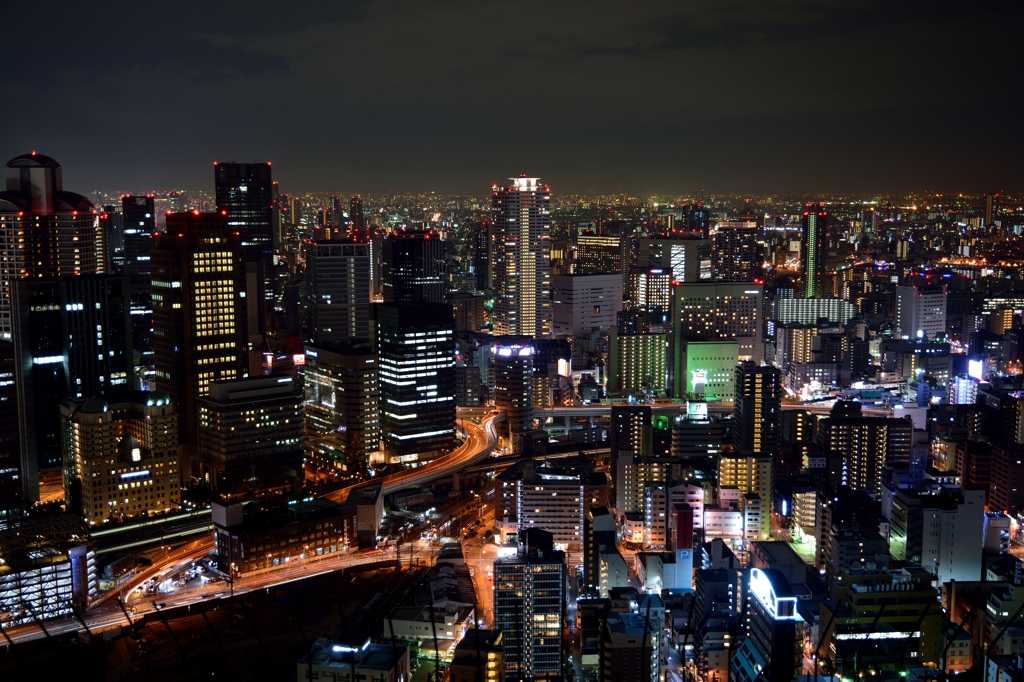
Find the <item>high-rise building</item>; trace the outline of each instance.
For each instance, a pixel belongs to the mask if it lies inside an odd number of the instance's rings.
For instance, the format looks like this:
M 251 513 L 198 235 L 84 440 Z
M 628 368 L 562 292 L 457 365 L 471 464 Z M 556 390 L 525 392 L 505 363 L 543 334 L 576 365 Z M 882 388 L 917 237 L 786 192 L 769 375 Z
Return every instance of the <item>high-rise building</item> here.
M 641 394 L 653 397 L 664 395 L 667 388 L 668 374 L 669 334 L 619 334 L 616 327 L 612 327 L 609 333 L 609 367 L 608 390 L 610 394 L 622 396 Z
M 497 338 L 497 343 L 491 347 L 495 393 L 495 407 L 506 411 L 506 419 L 503 428 L 509 438 L 533 428 L 533 348 L 528 342 L 522 343 Z
M 895 308 L 895 333 L 897 338 L 918 339 L 931 339 L 946 332 L 947 290 L 943 284 L 933 286 L 900 286 L 896 287 Z
M 712 232 L 714 243 L 714 272 L 716 280 L 734 282 L 751 282 L 763 276 L 761 246 L 759 241 L 764 233 L 758 222 L 742 219 L 718 222 Z
M 672 276 L 669 270 L 653 267 L 635 267 L 628 270 L 626 278 L 626 290 L 623 295 L 629 302 L 625 305 L 630 309 L 650 313 L 654 321 L 659 322 L 667 321 L 671 307 L 672 287 Z
M 438 234 L 429 232 L 399 232 L 388 236 L 383 242 L 381 265 L 384 302 L 418 303 L 424 301 L 434 303 L 444 303 L 446 291 L 445 260 L 445 244 Z
M 104 259 L 105 263 L 105 271 L 119 276 L 125 274 L 124 249 L 124 234 L 123 215 L 114 205 L 105 205 L 97 217 L 98 228 L 104 236 L 104 244 L 106 251 Z
M 160 391 L 130 393 L 111 404 L 99 397 L 65 401 L 59 409 L 64 445 L 64 473 L 65 497 L 71 510 L 82 516 L 89 525 L 103 524 L 111 520 L 145 516 L 173 511 L 180 507 L 182 483 L 178 444 L 178 418 L 170 396 Z
M 735 369 L 735 391 L 733 437 L 734 446 L 738 453 L 750 454 L 777 455 L 781 447 L 781 373 L 777 367 L 760 366 L 747 361 L 739 364 Z
M 623 261 L 622 252 L 622 238 L 618 236 L 584 233 L 573 235 L 574 249 L 571 269 L 573 274 L 582 275 L 622 273 L 629 263 Z
M 985 490 L 981 488 L 949 488 L 936 485 L 927 490 L 897 489 L 892 497 L 889 530 L 890 553 L 894 559 L 919 565 L 936 576 L 939 585 L 952 581 L 968 582 L 980 578 L 982 571 L 982 547 L 976 542 L 985 525 Z
M 33 152 L 13 158 L 6 165 L 6 191 L 0 194 L 0 287 L 0 339 L 13 339 L 14 316 L 12 286 L 16 280 L 27 277 L 61 277 L 105 273 L 103 235 L 97 228 L 98 222 L 94 205 L 83 196 L 63 190 L 62 169 L 57 160 Z
M 307 336 L 314 345 L 332 345 L 368 340 L 370 336 L 370 246 L 364 243 L 331 241 L 309 243 L 306 247 Z
M 674 397 L 681 399 L 694 398 L 703 401 L 730 403 L 735 398 L 735 369 L 739 359 L 739 343 L 734 340 L 713 341 L 675 340 L 674 345 L 674 357 L 673 387 Z
M 495 226 L 494 285 L 496 297 L 493 314 L 495 335 L 549 336 L 551 330 L 550 285 L 550 220 L 549 213 L 550 191 L 547 185 L 540 184 L 539 178 L 514 177 L 508 187 L 493 186 L 492 193 Z
M 386 455 L 390 463 L 415 464 L 446 454 L 454 448 L 455 430 L 454 321 L 450 305 L 429 303 L 388 303 L 373 305 L 374 344 L 379 357 L 381 433 Z
M 9 519 L 18 515 L 24 506 L 24 497 L 22 488 L 20 439 L 16 377 L 16 360 L 14 344 L 9 341 L 0 339 L 0 423 L 7 425 L 0 432 L 0 527 L 4 527 Z
M 366 225 L 365 215 L 363 201 L 360 195 L 355 195 L 350 198 L 349 209 L 349 218 L 352 231 L 360 232 L 365 231 Z
M 692 233 L 673 238 L 641 238 L 638 244 L 638 267 L 659 268 L 670 273 L 673 281 L 679 283 L 691 283 L 711 280 L 713 272 L 713 249 L 711 240 L 702 237 L 698 234 Z
M 910 461 L 910 455 L 913 424 L 909 419 L 853 416 L 831 416 L 819 421 L 817 436 L 819 444 L 825 452 L 838 452 L 846 458 L 848 469 L 848 485 L 851 490 L 861 490 L 880 495 L 884 470 L 886 463 L 906 463 Z
M 40 474 L 54 475 L 53 484 L 58 482 L 62 456 L 59 416 L 59 405 L 63 399 L 105 395 L 129 387 L 133 371 L 133 360 L 128 277 L 103 275 L 45 278 L 20 278 L 12 286 L 16 315 L 13 328 L 17 363 L 15 378 L 18 395 L 21 440 L 23 488 L 27 502 L 40 500 Z
M 736 339 L 739 344 L 738 355 L 740 360 L 751 360 L 758 364 L 763 358 L 762 324 L 763 298 L 763 285 L 755 283 L 722 283 L 681 284 L 673 287 L 673 301 L 672 320 L 674 340 L 691 340 L 712 341 Z
M 770 509 L 774 491 L 774 461 L 771 455 L 746 455 L 731 453 L 722 455 L 719 461 L 719 490 L 733 488 L 737 489 L 741 495 L 754 495 L 758 497 L 761 504 Z M 759 516 L 759 524 L 757 528 L 745 527 L 745 534 L 748 539 L 768 539 L 770 531 L 770 514 L 764 513 Z
M 150 251 L 156 224 L 154 200 L 153 195 L 143 196 L 126 195 L 121 197 L 122 207 L 124 275 L 134 276 L 150 274 Z
M 295 386 L 291 377 L 272 376 L 214 382 L 210 384 L 206 395 L 197 401 L 199 477 L 210 482 L 212 489 L 227 498 L 247 496 L 254 498 L 265 492 L 297 489 L 303 479 L 303 433 L 302 392 Z
M 369 346 L 317 347 L 306 345 L 305 350 L 305 361 L 302 369 L 305 394 L 305 425 L 314 464 L 324 469 L 334 469 L 351 473 L 361 470 L 370 462 L 372 454 L 380 450 L 380 393 L 377 355 Z
M 611 409 L 611 421 L 609 435 L 611 466 L 614 487 L 618 490 L 620 483 L 617 477 L 618 468 L 616 463 L 620 457 L 632 461 L 632 457 L 653 454 L 653 438 L 652 411 L 650 405 L 613 405 Z
M 551 279 L 552 283 L 552 333 L 556 336 L 566 336 L 587 335 L 596 330 L 605 332 L 615 324 L 617 313 L 622 310 L 623 304 L 622 276 L 615 274 L 601 274 L 577 275 L 553 275 Z
M 484 220 L 476 223 L 473 227 L 474 244 L 473 257 L 473 265 L 476 278 L 478 292 L 485 292 L 491 290 L 493 286 L 493 260 L 495 248 L 494 240 L 495 234 L 493 221 Z
M 566 566 L 564 553 L 555 550 L 551 534 L 536 529 L 521 532 L 517 555 L 494 560 L 494 629 L 503 635 L 507 681 L 525 682 L 529 680 L 561 680 L 566 653 L 563 632 L 566 604 Z
M 822 319 L 827 319 L 830 324 L 842 327 L 846 325 L 858 312 L 855 304 L 840 298 L 784 298 L 775 300 L 771 305 L 774 310 L 773 321 L 780 324 L 818 325 Z
M 182 466 L 188 476 L 197 440 L 197 400 L 207 395 L 211 382 L 236 380 L 248 376 L 250 351 L 256 344 L 249 334 L 250 305 L 258 307 L 260 299 L 249 290 L 246 267 L 236 236 L 229 235 L 224 214 L 191 212 L 167 216 L 167 232 L 159 235 L 151 252 L 154 341 L 155 387 L 171 396 L 180 418 L 180 444 L 184 451 Z M 258 282 L 252 282 L 255 292 L 263 291 Z
M 261 330 L 265 323 L 276 329 L 274 277 L 274 218 L 273 211 L 276 199 L 276 190 L 273 183 L 270 162 L 254 163 L 214 163 L 216 211 L 226 215 L 229 232 L 239 233 L 239 243 L 246 263 L 256 265 L 259 281 L 263 287 L 262 297 L 264 301 Z
M 808 204 L 803 214 L 802 221 L 803 232 L 801 246 L 801 257 L 804 273 L 804 298 L 817 298 L 819 294 L 819 279 L 823 262 L 828 221 L 829 216 L 823 205 Z
M 776 569 L 751 568 L 749 579 L 749 592 L 752 597 L 750 605 L 747 637 L 732 657 L 730 678 L 744 682 L 764 681 L 769 682 L 788 682 L 794 679 L 801 669 L 800 654 L 796 633 L 797 607 L 798 600 L 784 574 Z

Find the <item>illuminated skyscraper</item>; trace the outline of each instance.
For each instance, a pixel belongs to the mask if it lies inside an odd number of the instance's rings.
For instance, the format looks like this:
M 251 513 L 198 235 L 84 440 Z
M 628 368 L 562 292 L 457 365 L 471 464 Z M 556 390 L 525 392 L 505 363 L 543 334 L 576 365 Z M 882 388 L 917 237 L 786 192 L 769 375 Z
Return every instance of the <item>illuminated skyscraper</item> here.
M 494 283 L 496 297 L 494 309 L 494 334 L 501 335 L 548 336 L 551 331 L 550 284 L 550 222 L 549 213 L 550 191 L 548 187 L 539 183 L 539 178 L 514 177 L 508 187 L 493 186 L 492 201 L 495 222 Z
M 263 296 L 265 303 L 261 328 L 267 324 L 276 329 L 273 250 L 274 224 L 273 211 L 276 199 L 276 190 L 272 182 L 271 163 L 215 163 L 215 199 L 217 212 L 226 212 L 228 228 L 230 232 L 239 234 L 242 252 L 246 263 L 261 264 L 263 272 L 259 274 L 264 289 Z
M 474 243 L 473 263 L 477 284 L 477 291 L 482 292 L 491 290 L 493 286 L 494 224 L 491 220 L 483 220 L 475 225 L 473 229 Z
M 370 338 L 370 244 L 350 241 L 310 242 L 306 247 L 307 336 L 314 344 L 323 345 L 343 344 L 354 340 L 365 341 Z
M 383 242 L 382 261 L 383 302 L 416 303 L 420 302 L 445 303 L 445 278 L 444 241 L 435 233 L 423 232 L 399 233 L 388 236 Z
M 710 341 L 728 339 L 736 339 L 739 344 L 738 353 L 740 360 L 750 360 L 759 363 L 763 358 L 762 323 L 763 299 L 763 284 L 743 283 L 722 283 L 681 284 L 672 288 L 673 304 L 672 321 L 675 340 L 693 340 Z M 677 368 L 680 356 L 676 350 Z
M 506 411 L 506 423 L 504 428 L 510 437 L 532 429 L 533 415 L 533 392 L 532 388 L 533 368 L 533 348 L 527 343 L 506 342 L 498 339 L 498 344 L 492 347 L 492 358 L 495 383 L 495 406 Z
M 181 444 L 187 451 L 197 444 L 196 400 L 208 394 L 211 382 L 240 379 L 248 375 L 250 340 L 248 336 L 249 296 L 244 259 L 236 236 L 229 235 L 224 214 L 192 212 L 168 215 L 168 231 L 158 237 L 151 252 L 154 337 L 155 386 L 171 396 L 180 416 Z M 185 475 L 189 475 L 189 460 L 187 454 L 182 460 Z M 252 282 L 255 291 L 262 291 L 258 282 Z
M 750 282 L 760 278 L 763 272 L 760 240 L 764 231 L 755 221 L 745 220 L 728 220 L 717 223 L 713 231 L 714 243 L 715 279 L 720 281 L 741 282 Z
M 895 314 L 896 334 L 897 338 L 916 339 L 930 339 L 946 332 L 947 312 L 947 289 L 943 284 L 933 286 L 900 286 L 896 287 Z
M 828 215 L 823 205 L 808 204 L 802 217 L 803 233 L 801 247 L 801 253 L 805 279 L 804 286 L 804 298 L 815 298 L 819 296 L 819 277 L 822 264 L 828 221 Z
M 23 507 L 20 443 L 20 431 L 18 427 L 18 406 L 16 380 L 16 364 L 14 344 L 8 341 L 0 340 L 0 423 L 7 425 L 0 432 L 0 528 L 5 525 L 9 517 L 17 516 Z
M 750 361 L 740 363 L 735 369 L 734 448 L 742 454 L 775 455 L 779 453 L 781 445 L 781 374 L 778 368 L 767 366 L 759 366 Z
M 123 245 L 124 275 L 150 275 L 150 250 L 155 229 L 155 211 L 153 195 L 138 196 L 124 195 L 122 200 Z
M 382 441 L 390 463 L 419 463 L 448 453 L 453 449 L 455 437 L 455 361 L 454 322 L 451 305 L 424 303 L 411 304 L 389 303 L 373 305 L 374 342 L 379 358 Z
M 6 191 L 0 193 L 0 276 L 0 339 L 11 339 L 13 332 L 12 285 L 15 280 L 26 277 L 61 277 L 104 273 L 103 236 L 98 229 L 97 215 L 92 203 L 83 196 L 63 189 L 61 166 L 55 159 L 34 152 L 13 158 L 6 164 Z
M 349 208 L 350 232 L 354 231 L 361 232 L 365 230 L 366 226 L 363 201 L 360 195 L 351 196 Z

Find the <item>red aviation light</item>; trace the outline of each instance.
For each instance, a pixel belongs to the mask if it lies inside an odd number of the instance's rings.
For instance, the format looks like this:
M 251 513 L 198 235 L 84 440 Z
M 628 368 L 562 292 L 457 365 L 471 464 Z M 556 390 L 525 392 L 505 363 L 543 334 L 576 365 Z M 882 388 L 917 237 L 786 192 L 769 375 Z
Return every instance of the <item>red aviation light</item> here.
M 197 209 L 193 209 L 192 213 L 194 214 L 192 215 L 198 216 L 200 213 Z

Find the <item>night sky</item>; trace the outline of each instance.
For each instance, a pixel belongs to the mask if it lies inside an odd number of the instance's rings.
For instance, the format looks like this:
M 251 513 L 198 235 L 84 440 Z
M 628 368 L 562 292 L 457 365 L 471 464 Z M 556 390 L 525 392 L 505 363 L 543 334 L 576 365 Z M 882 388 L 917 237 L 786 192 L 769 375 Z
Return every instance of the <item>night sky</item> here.
M 942 191 L 982 192 L 1024 190 L 1024 46 L 1024 4 L 1017 2 L 844 2 L 840 0 L 714 0 L 655 2 L 302 2 L 63 3 L 3 0 L 2 151 L 8 158 L 32 149 L 56 157 L 64 166 L 66 187 L 75 191 L 213 189 L 213 160 L 271 160 L 283 192 L 423 190 L 485 193 L 491 183 L 522 172 L 543 177 L 559 195 L 572 192 L 763 193 Z

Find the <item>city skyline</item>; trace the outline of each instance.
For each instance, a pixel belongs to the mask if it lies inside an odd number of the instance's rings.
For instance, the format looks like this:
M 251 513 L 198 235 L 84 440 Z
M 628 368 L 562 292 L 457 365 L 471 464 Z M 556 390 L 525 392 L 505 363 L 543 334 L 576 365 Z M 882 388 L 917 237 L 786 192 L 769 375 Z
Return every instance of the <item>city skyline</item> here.
M 661 3 L 621 12 L 613 5 L 526 6 L 511 22 L 497 8 L 473 5 L 416 8 L 378 3 L 303 4 L 283 12 L 257 7 L 245 14 L 210 6 L 166 14 L 140 8 L 102 13 L 66 2 L 32 73 L 8 70 L 3 85 L 37 104 L 31 117 L 11 108 L 0 114 L 11 148 L 52 154 L 69 168 L 68 183 L 88 191 L 111 186 L 138 193 L 160 186 L 204 187 L 213 160 L 274 161 L 281 186 L 320 192 L 343 186 L 362 193 L 417 190 L 463 191 L 507 177 L 507 169 L 541 176 L 559 192 L 791 193 L 913 191 L 1017 192 L 1023 183 L 1014 162 L 1024 150 L 1019 136 L 997 134 L 1012 128 L 1021 95 L 1009 87 L 1022 61 L 1009 47 L 1021 8 L 1005 1 L 969 9 L 954 3 L 908 3 L 897 8 L 814 2 L 773 7 L 738 0 L 729 4 Z M 39 5 L 8 6 L 11 24 L 33 26 L 45 21 Z M 10 60 L 30 49 L 30 34 L 14 32 L 3 49 Z M 99 41 L 76 28 L 98 20 L 118 40 Z M 69 87 L 80 93 L 70 108 L 61 101 Z M 971 95 L 950 95 L 970 83 Z

